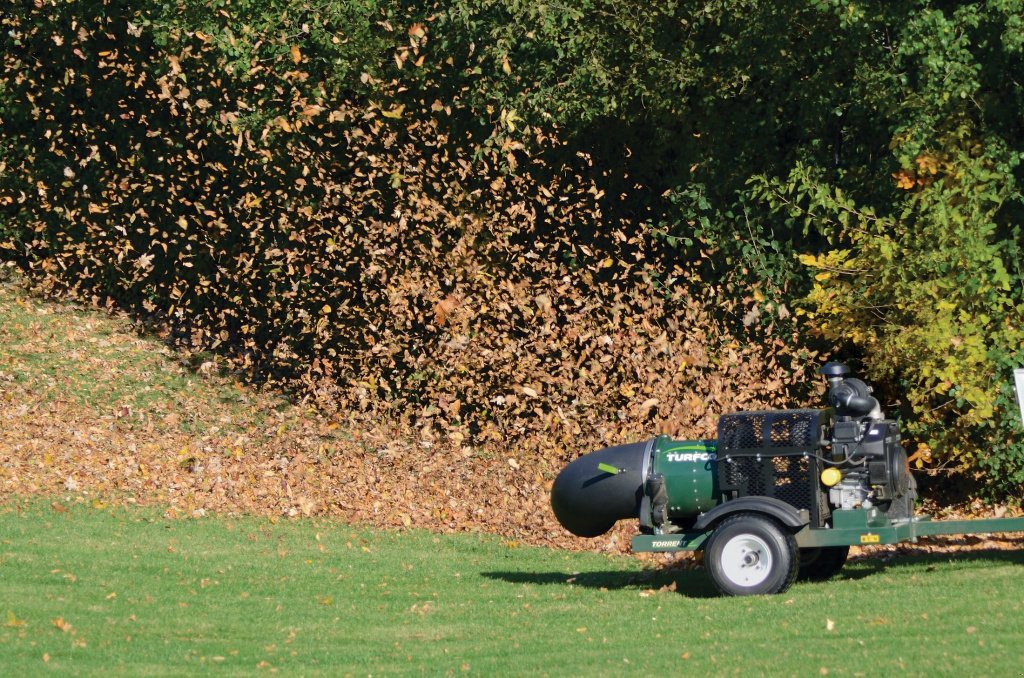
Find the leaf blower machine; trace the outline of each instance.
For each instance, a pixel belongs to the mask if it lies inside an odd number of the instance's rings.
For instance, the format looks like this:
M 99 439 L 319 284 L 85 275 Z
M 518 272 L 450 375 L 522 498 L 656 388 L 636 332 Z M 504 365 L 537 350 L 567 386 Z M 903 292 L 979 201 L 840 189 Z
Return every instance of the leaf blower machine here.
M 552 509 L 563 527 L 582 538 L 604 535 L 618 520 L 639 519 L 639 534 L 631 540 L 636 552 L 703 551 L 705 567 L 718 591 L 727 595 L 771 594 L 786 591 L 797 579 L 826 580 L 839 573 L 853 544 L 891 544 L 930 535 L 1024 531 L 1024 518 L 938 521 L 913 513 L 917 490 L 901 441 L 898 421 L 886 418 L 870 386 L 858 379 L 846 377 L 850 370 L 842 363 L 828 363 L 819 371 L 827 378 L 829 408 L 739 412 L 720 416 L 716 440 L 674 440 L 664 435 L 645 442 L 608 447 L 571 461 L 555 479 L 551 493 Z

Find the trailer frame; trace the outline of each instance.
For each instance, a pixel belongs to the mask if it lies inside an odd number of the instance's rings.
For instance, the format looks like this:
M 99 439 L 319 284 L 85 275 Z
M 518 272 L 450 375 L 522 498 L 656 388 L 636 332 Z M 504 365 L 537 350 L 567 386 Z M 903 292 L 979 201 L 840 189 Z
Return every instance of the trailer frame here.
M 953 520 L 934 520 L 928 515 L 915 516 L 909 519 L 888 520 L 877 508 L 832 511 L 832 527 L 816 529 L 807 524 L 793 533 L 799 548 L 815 548 L 837 546 L 860 546 L 905 543 L 915 543 L 922 537 L 942 535 L 961 535 L 1024 532 L 1024 517 Z M 631 546 L 634 552 L 663 552 L 694 551 L 702 548 L 715 529 L 714 524 L 707 529 L 658 534 L 641 534 L 632 537 Z M 754 509 L 750 513 L 763 513 Z

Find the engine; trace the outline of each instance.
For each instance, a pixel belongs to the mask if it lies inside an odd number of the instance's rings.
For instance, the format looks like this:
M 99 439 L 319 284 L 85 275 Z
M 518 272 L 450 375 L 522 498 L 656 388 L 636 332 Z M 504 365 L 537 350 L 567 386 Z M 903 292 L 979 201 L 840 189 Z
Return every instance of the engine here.
M 822 475 L 822 483 L 829 487 L 828 502 L 833 508 L 845 509 L 878 507 L 891 518 L 910 518 L 916 493 L 916 484 L 910 473 L 906 454 L 901 444 L 898 422 L 885 418 L 876 399 L 871 394 L 871 388 L 861 380 L 844 378 L 849 369 L 843 364 L 831 363 L 820 370 L 829 380 L 829 402 L 833 407 L 835 418 L 826 447 L 831 462 Z

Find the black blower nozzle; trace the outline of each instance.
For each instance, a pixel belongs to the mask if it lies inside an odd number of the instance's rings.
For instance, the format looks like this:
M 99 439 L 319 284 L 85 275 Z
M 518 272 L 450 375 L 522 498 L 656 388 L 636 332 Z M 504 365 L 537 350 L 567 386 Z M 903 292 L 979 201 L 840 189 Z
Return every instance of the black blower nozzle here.
M 582 537 L 596 537 L 609 531 L 619 519 L 637 518 L 642 497 L 644 454 L 650 450 L 649 441 L 605 448 L 578 458 L 565 467 L 555 479 L 551 492 L 551 504 L 557 519 L 569 532 Z

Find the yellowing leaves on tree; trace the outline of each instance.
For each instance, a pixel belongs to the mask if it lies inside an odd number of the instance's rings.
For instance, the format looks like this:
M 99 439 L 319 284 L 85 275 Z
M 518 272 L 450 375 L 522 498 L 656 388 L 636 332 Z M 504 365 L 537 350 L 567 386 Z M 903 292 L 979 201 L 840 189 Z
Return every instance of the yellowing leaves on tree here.
M 915 180 L 912 176 L 901 170 L 901 171 L 892 174 L 893 178 L 896 179 L 897 187 L 904 190 L 911 190 L 916 184 Z
M 974 437 L 987 430 L 996 414 L 997 397 L 1007 381 L 1005 371 L 993 359 L 993 347 L 1018 347 L 1024 344 L 1024 330 L 1010 318 L 1020 318 L 1012 295 L 1005 292 L 1001 246 L 994 241 L 990 225 L 1011 191 L 984 162 L 966 155 L 957 159 L 955 167 L 928 153 L 916 156 L 917 176 L 910 170 L 894 173 L 899 189 L 919 188 L 899 214 L 880 215 L 839 195 L 815 194 L 814 216 L 839 227 L 838 241 L 850 244 L 848 250 L 799 255 L 815 282 L 802 303 L 815 314 L 811 328 L 827 340 L 852 344 L 864 352 L 869 379 L 905 379 L 904 403 L 911 412 L 905 430 L 908 438 L 935 448 L 938 459 L 970 465 Z M 935 182 L 932 177 L 941 172 L 945 180 Z M 914 463 L 928 463 L 921 455 Z
M 924 154 L 917 157 L 915 161 L 917 165 L 919 173 L 933 175 L 938 172 L 939 160 L 935 156 Z
M 848 260 L 852 254 L 852 250 L 848 249 L 835 249 L 818 255 L 810 254 L 799 254 L 798 258 L 801 263 L 810 268 L 823 269 L 842 272 L 853 272 L 847 264 Z

